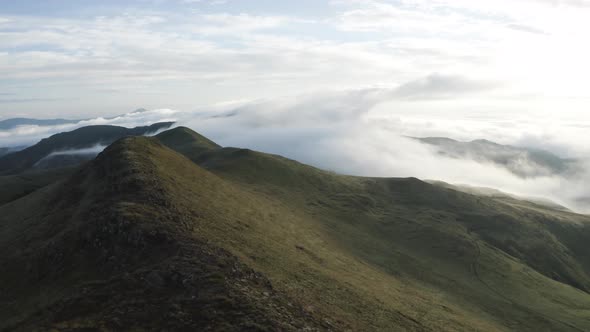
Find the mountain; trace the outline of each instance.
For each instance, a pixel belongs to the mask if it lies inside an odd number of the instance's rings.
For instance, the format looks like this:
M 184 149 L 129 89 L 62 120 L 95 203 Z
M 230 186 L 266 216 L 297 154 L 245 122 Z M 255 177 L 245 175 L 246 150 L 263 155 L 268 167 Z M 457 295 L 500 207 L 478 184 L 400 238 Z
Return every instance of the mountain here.
M 94 158 L 101 148 L 123 137 L 144 135 L 168 128 L 174 123 L 170 122 L 163 122 L 148 126 L 138 127 L 130 129 L 123 127 L 106 125 L 90 126 L 84 127 L 68 132 L 60 133 L 45 139 L 34 145 L 23 150 L 0 157 L 0 175 L 15 174 L 33 168 L 47 169 L 52 168 L 72 166 L 88 160 Z
M 515 199 L 503 200 L 463 192 L 411 178 L 369 178 L 345 176 L 317 169 L 286 158 L 245 149 L 222 147 L 182 126 L 151 137 L 128 137 L 116 141 L 90 162 L 50 184 L 0 206 L 0 330 L 13 331 L 49 330 L 291 331 L 590 331 L 590 255 L 585 245 L 590 239 L 590 217 Z
M 483 139 L 475 140 L 468 142 L 463 142 L 443 137 L 432 137 L 420 138 L 410 137 L 413 139 L 436 148 L 437 153 L 448 157 L 460 159 L 469 159 L 481 162 L 492 163 L 501 166 L 518 176 L 524 178 L 560 174 L 576 173 L 577 169 L 576 161 L 571 159 L 562 158 L 550 152 L 544 150 L 525 148 L 499 144 Z
M 1 157 L 8 154 L 22 150 L 26 148 L 26 146 L 18 146 L 14 147 L 0 147 L 0 157 Z
M 7 130 L 12 129 L 16 127 L 26 125 L 47 126 L 51 126 L 69 124 L 77 123 L 83 120 L 54 119 L 44 119 L 22 118 L 13 118 L 0 121 L 0 130 Z
M 8 148 L 0 147 L 0 157 L 9 153 L 10 153 L 10 149 Z
M 56 126 L 70 124 L 76 124 L 82 121 L 87 121 L 91 119 L 64 119 L 60 118 L 54 119 L 46 119 L 24 118 L 9 118 L 11 119 L 0 120 L 0 130 L 8 130 L 13 129 L 19 126 L 25 126 L 29 125 L 38 126 Z M 136 110 L 129 113 L 114 116 L 105 118 L 106 120 L 110 120 L 127 115 L 130 115 L 138 113 L 146 112 L 148 110 L 141 108 Z

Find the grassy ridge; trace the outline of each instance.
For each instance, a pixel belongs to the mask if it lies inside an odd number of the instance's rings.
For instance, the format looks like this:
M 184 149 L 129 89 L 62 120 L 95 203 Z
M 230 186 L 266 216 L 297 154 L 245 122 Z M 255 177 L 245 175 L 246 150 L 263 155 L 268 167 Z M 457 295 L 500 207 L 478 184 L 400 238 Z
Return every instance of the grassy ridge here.
M 0 290 L 7 300 L 0 302 L 0 326 L 27 330 L 34 326 L 133 327 L 140 329 L 226 326 L 231 331 L 248 327 L 254 330 L 356 330 L 461 331 L 589 331 L 588 258 L 583 249 L 588 236 L 588 217 L 526 203 L 515 203 L 476 196 L 410 179 L 359 178 L 333 174 L 281 157 L 248 150 L 220 148 L 182 128 L 165 133 L 162 142 L 187 156 L 183 156 L 162 145 L 156 138 L 128 138 L 118 142 L 64 183 L 51 186 L 0 207 L 0 251 L 13 253 L 0 258 L 11 273 L 0 275 Z M 157 315 L 152 307 L 161 300 L 167 306 Z M 196 291 L 182 283 L 190 275 L 200 282 L 190 284 Z M 169 314 L 183 319 L 161 321 Z M 36 210 L 26 209 L 33 204 L 42 207 Z M 106 300 L 105 307 L 92 306 Z M 47 307 L 60 308 L 48 313 Z

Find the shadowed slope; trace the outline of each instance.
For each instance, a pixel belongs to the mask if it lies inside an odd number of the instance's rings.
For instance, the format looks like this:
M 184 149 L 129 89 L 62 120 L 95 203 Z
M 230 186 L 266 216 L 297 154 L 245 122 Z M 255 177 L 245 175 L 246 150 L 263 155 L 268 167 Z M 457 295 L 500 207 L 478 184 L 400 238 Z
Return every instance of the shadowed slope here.
M 31 172 L 14 175 L 0 176 L 0 206 L 29 194 L 43 187 L 65 178 L 74 172 L 74 169 L 70 168 L 60 168 L 60 169 L 38 172 Z

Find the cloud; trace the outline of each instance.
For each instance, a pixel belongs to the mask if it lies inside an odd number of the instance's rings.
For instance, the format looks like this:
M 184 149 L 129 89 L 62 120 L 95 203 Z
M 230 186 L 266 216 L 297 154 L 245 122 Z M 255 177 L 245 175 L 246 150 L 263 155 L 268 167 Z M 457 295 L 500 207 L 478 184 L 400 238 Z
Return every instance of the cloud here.
M 454 96 L 463 95 L 483 91 L 489 91 L 497 86 L 491 82 L 484 82 L 472 80 L 461 76 L 457 76 L 436 74 L 432 74 L 423 78 L 403 84 L 394 91 L 394 97 L 413 99 L 434 99 L 449 98 Z
M 80 149 L 61 150 L 52 152 L 44 158 L 49 158 L 54 156 L 67 155 L 96 155 L 103 151 L 106 147 L 107 146 L 101 145 L 96 145 L 91 147 Z
M 547 34 L 546 32 L 540 29 L 533 27 L 524 25 L 516 24 L 508 24 L 507 27 L 514 30 L 519 31 L 535 34 L 543 35 Z
M 13 112 L 26 116 L 77 117 L 101 113 L 110 115 L 135 107 L 138 100 L 150 108 L 193 109 L 198 106 L 238 99 L 265 99 L 329 89 L 392 88 L 411 81 L 415 83 L 406 87 L 407 99 L 438 99 L 461 95 L 484 100 L 490 108 L 528 109 L 521 96 L 536 94 L 546 98 L 584 97 L 590 73 L 585 64 L 590 53 L 581 41 L 587 21 L 584 11 L 570 5 L 552 6 L 557 2 L 497 0 L 492 2 L 459 0 L 359 1 L 336 1 L 321 4 L 324 11 L 310 15 L 280 9 L 287 5 L 277 5 L 274 11 L 265 11 L 253 5 L 231 11 L 225 6 L 210 6 L 211 0 L 187 5 L 179 0 L 169 6 L 121 9 L 119 14 L 98 9 L 94 15 L 76 16 L 76 7 L 61 16 L 17 15 L 2 18 L 11 24 L 0 24 L 0 74 L 3 78 L 0 89 L 18 92 L 16 96 L 3 99 L 2 103 Z M 482 82 L 492 82 L 505 89 L 499 98 L 496 89 L 481 86 Z M 456 84 L 456 92 L 437 90 L 436 84 L 441 79 L 443 88 Z M 586 109 L 588 102 L 580 100 L 570 108 Z M 414 89 L 428 90 L 432 93 L 413 93 Z M 50 101 L 41 110 L 38 104 L 43 100 Z M 428 76 L 438 72 L 452 73 L 448 75 Z M 508 105 L 508 96 L 514 100 Z
M 433 115 L 419 118 L 398 114 L 393 110 L 379 111 L 377 107 L 391 97 L 391 90 L 367 90 L 345 91 L 308 95 L 277 100 L 258 101 L 238 107 L 229 107 L 215 111 L 216 116 L 206 112 L 186 114 L 178 122 L 196 130 L 225 146 L 245 147 L 286 156 L 322 168 L 348 174 L 367 176 L 400 177 L 416 177 L 499 189 L 520 196 L 545 198 L 583 212 L 590 210 L 581 200 L 590 195 L 590 191 L 582 184 L 590 181 L 589 162 L 580 138 L 585 136 L 585 128 L 572 132 L 567 123 L 556 123 L 537 144 L 562 145 L 555 151 L 561 155 L 566 151 L 573 152 L 568 156 L 581 158 L 582 169 L 574 174 L 555 174 L 536 164 L 515 160 L 508 165 L 526 171 L 531 176 L 523 177 L 514 174 L 512 169 L 492 162 L 475 158 L 454 158 L 440 155 L 436 149 L 406 138 L 406 135 L 427 136 L 435 134 L 439 136 L 497 139 L 506 144 L 523 144 L 523 136 L 539 134 L 545 120 L 524 122 L 518 121 L 511 127 L 500 121 L 496 122 L 487 118 L 466 120 L 460 125 L 468 131 L 457 129 L 458 122 Z M 492 127 L 502 135 L 481 137 L 483 127 Z M 569 130 L 570 134 L 567 140 L 557 139 Z
M 51 163 L 52 160 L 56 157 L 64 156 L 71 157 L 75 157 L 75 160 L 70 161 L 73 166 L 82 160 L 88 160 L 92 159 L 106 148 L 108 146 L 98 144 L 87 148 L 62 150 L 54 151 L 49 154 L 41 159 L 37 161 L 33 167 L 39 167 L 47 163 Z M 63 165 L 64 161 L 62 160 L 59 164 Z
M 70 99 L 66 98 L 21 98 L 1 99 L 0 97 L 0 104 L 4 104 L 11 103 L 9 104 L 18 103 L 39 103 L 52 102 L 68 100 Z

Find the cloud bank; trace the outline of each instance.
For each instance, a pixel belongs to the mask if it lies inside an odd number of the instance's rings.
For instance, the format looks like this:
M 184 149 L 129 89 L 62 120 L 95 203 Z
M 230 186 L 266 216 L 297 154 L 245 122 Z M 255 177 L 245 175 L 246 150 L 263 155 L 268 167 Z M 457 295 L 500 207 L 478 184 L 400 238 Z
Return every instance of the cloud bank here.
M 187 126 L 223 145 L 248 148 L 281 155 L 325 169 L 352 175 L 388 177 L 412 177 L 494 188 L 516 195 L 545 198 L 582 212 L 590 212 L 587 202 L 590 192 L 584 184 L 590 181 L 590 149 L 584 142 L 590 122 L 574 121 L 565 117 L 556 118 L 549 115 L 526 118 L 526 115 L 510 117 L 505 114 L 490 115 L 484 111 L 473 111 L 468 104 L 463 112 L 456 104 L 454 113 L 438 112 L 424 112 L 422 103 L 435 103 L 443 109 L 456 101 L 446 99 L 458 93 L 472 95 L 480 93 L 479 89 L 466 92 L 455 88 L 462 83 L 438 85 L 439 79 L 461 81 L 455 77 L 428 76 L 417 83 L 408 83 L 392 89 L 371 89 L 328 91 L 282 98 L 219 104 L 193 111 L 182 111 L 163 109 L 129 113 L 111 119 L 97 118 L 60 126 L 26 126 L 0 132 L 0 145 L 16 145 L 54 133 L 92 124 L 111 124 L 132 127 L 162 121 L 176 121 L 178 125 Z M 531 175 L 525 178 L 517 176 L 506 167 L 474 157 L 460 159 L 441 155 L 435 148 L 405 137 L 439 136 L 468 140 L 485 138 L 502 144 L 546 149 L 563 158 L 579 158 L 580 170 L 574 174 L 554 174 L 543 169 L 526 169 Z M 418 101 L 407 96 L 417 93 L 425 97 Z M 482 89 L 494 88 L 482 84 Z M 532 163 L 526 167 L 537 167 Z

